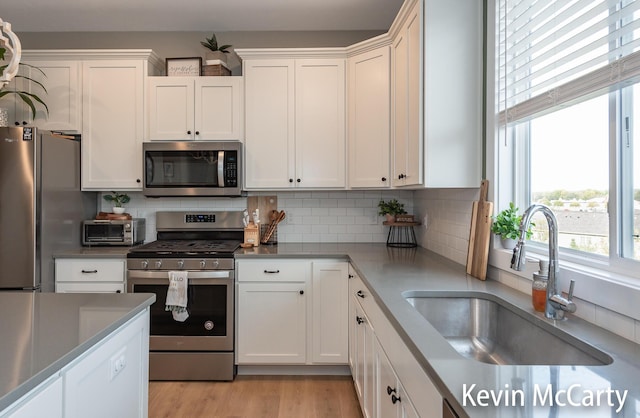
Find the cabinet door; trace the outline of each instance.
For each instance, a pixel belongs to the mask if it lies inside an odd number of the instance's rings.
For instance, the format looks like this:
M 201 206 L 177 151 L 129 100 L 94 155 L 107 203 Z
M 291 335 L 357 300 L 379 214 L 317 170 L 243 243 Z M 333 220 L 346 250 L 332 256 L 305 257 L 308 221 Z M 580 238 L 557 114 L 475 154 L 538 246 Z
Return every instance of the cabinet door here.
M 282 188 L 294 187 L 295 164 L 294 129 L 294 60 L 255 60 L 244 62 L 245 96 L 245 185 L 247 189 Z
M 82 190 L 142 190 L 142 145 L 144 117 L 144 63 L 140 60 L 83 61 L 83 112 L 82 151 Z
M 21 65 L 20 73 L 43 84 L 46 89 L 46 93 L 38 84 L 21 79 L 14 79 L 8 89 L 15 89 L 29 92 L 38 96 L 46 103 L 49 110 L 48 114 L 43 106 L 34 101 L 36 108 L 36 117 L 34 121 L 30 108 L 20 99 L 13 95 L 7 96 L 3 101 L 11 104 L 7 107 L 9 111 L 9 121 L 11 126 L 16 122 L 20 124 L 32 124 L 42 129 L 81 132 L 81 92 L 80 61 L 47 61 L 37 60 L 29 61 L 25 60 L 23 63 L 38 67 L 42 71 Z
M 117 330 L 80 360 L 72 363 L 64 369 L 64 396 L 65 418 L 80 418 L 89 417 L 100 418 L 123 417 L 146 417 L 148 413 L 148 363 L 149 315 L 148 311 Z
M 312 348 L 312 363 L 348 364 L 348 305 L 349 299 L 348 262 L 313 262 L 312 281 L 312 330 L 311 334 Z
M 194 79 L 190 77 L 148 77 L 149 95 L 148 111 L 149 123 L 149 140 L 190 140 L 195 138 L 194 113 Z
M 376 380 L 375 359 L 373 350 L 374 334 L 371 324 L 355 297 L 351 297 L 351 303 L 353 307 L 354 315 L 350 320 L 353 325 L 354 338 L 352 343 L 354 352 L 354 359 L 355 371 L 352 370 L 356 392 L 360 403 L 361 409 L 365 418 L 371 418 L 375 416 L 375 386 Z
M 194 112 L 195 140 L 243 140 L 242 77 L 197 77 L 195 81 L 195 107 Z
M 62 378 L 57 374 L 38 386 L 31 392 L 4 411 L 0 412 L 0 418 L 32 418 L 36 417 L 59 418 L 63 418 L 63 387 Z
M 392 111 L 394 158 L 392 185 L 397 186 L 417 185 L 422 183 L 422 170 L 423 152 L 421 136 L 422 129 L 421 124 L 422 100 L 420 74 L 422 74 L 421 53 L 421 37 L 420 2 L 417 2 L 392 44 Z
M 348 58 L 348 93 L 349 99 L 348 120 L 349 168 L 349 186 L 353 188 L 370 187 L 390 187 L 390 60 L 389 45 Z
M 238 333 L 237 356 L 238 364 L 304 364 L 306 360 L 306 318 L 307 304 L 306 285 L 303 281 L 298 283 L 238 283 L 238 305 L 237 327 Z
M 345 79 L 345 61 L 341 59 L 296 59 L 295 82 L 295 115 L 296 187 L 315 187 L 330 188 L 345 187 Z
M 375 358 L 377 377 L 376 384 L 377 412 L 376 416 L 382 418 L 390 418 L 394 417 L 401 418 L 400 402 L 404 400 L 400 397 L 399 383 L 394 371 L 382 348 L 376 340 L 375 349 Z

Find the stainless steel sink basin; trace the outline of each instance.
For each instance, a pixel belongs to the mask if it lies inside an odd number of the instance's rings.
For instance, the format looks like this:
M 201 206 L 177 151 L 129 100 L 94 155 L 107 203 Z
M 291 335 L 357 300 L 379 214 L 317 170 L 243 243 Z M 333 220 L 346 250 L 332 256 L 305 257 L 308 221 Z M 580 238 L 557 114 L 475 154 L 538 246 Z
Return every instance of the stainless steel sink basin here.
M 431 297 L 415 296 L 410 293 L 406 299 L 449 343 L 461 355 L 481 362 L 500 365 L 604 365 L 614 362 L 610 356 L 594 347 L 562 331 L 543 320 L 529 314 L 502 300 L 496 301 L 478 297 Z

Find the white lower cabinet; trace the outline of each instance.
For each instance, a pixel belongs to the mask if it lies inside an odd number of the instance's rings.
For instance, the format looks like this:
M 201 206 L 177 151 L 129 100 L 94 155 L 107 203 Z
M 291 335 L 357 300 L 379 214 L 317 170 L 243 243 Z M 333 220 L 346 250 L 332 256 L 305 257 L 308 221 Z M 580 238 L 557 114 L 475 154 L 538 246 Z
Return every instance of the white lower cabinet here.
M 144 315 L 140 315 L 121 330 L 64 371 L 64 405 L 66 418 L 76 418 L 146 417 L 148 413 L 148 361 L 149 315 L 147 311 Z
M 32 418 L 37 417 L 60 418 L 64 417 L 63 412 L 63 380 L 58 373 L 38 386 L 20 400 L 6 412 L 0 413 L 0 417 L 5 418 Z
M 358 302 L 353 300 L 350 304 L 353 313 L 350 316 L 350 336 L 353 336 L 350 347 L 352 362 L 350 363 L 356 391 L 364 418 L 370 418 L 375 416 L 375 394 L 376 374 L 374 350 L 374 342 L 375 338 L 372 326 Z
M 101 259 L 79 258 L 77 259 L 55 259 L 55 293 L 125 293 L 125 259 Z
M 379 342 L 375 340 L 376 374 L 376 395 L 377 403 L 376 408 L 378 417 L 392 418 L 393 417 L 402 418 L 419 417 L 412 403 L 395 373 L 393 368 Z
M 1 413 L 0 418 L 32 418 L 36 417 L 59 418 L 106 418 L 119 417 L 146 418 L 148 414 L 148 361 L 149 339 L 149 309 L 147 308 L 87 351 L 78 358 L 64 367 Z M 98 311 L 80 312 L 80 335 L 82 335 L 82 324 L 86 322 L 105 321 L 104 308 Z
M 422 417 L 429 418 L 442 416 L 442 399 L 437 389 L 404 343 L 353 268 L 349 268 L 351 280 L 349 284 L 351 321 L 350 330 L 351 336 L 350 363 L 357 395 L 365 418 L 405 418 Z
M 307 304 L 306 285 L 305 281 L 286 283 L 282 282 L 272 283 L 238 283 L 238 364 L 304 364 L 306 360 L 306 318 Z
M 318 262 L 314 261 L 312 271 L 312 331 L 310 336 L 312 343 L 312 362 L 318 364 L 322 363 L 335 364 L 348 364 L 348 328 L 347 324 L 348 308 L 348 262 Z
M 347 262 L 278 259 L 274 260 L 237 260 L 237 268 L 237 364 L 242 365 L 259 365 L 348 364 L 348 341 L 347 318 L 348 301 Z

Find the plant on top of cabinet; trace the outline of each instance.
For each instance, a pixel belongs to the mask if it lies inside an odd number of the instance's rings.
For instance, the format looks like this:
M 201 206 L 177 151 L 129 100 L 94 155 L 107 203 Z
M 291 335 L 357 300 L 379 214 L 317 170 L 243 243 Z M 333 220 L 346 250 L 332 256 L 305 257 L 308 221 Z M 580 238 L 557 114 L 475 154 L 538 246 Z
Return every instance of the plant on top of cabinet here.
M 378 216 L 386 215 L 389 222 L 394 222 L 396 215 L 406 214 L 407 213 L 404 208 L 404 204 L 400 202 L 396 199 L 392 199 L 387 202 L 380 200 L 378 204 Z
M 201 45 L 211 51 L 205 55 L 206 60 L 218 60 L 222 61 L 226 63 L 226 56 L 224 55 L 230 52 L 228 49 L 233 46 L 228 44 L 222 45 L 218 45 L 215 33 L 212 33 L 211 38 L 205 38 L 205 41 L 200 41 Z
M 23 102 L 29 106 L 34 120 L 36 116 L 36 109 L 34 101 L 41 104 L 45 108 L 47 115 L 49 112 L 48 105 L 36 94 L 26 91 L 14 89 L 9 89 L 5 86 L 0 89 L 0 98 L 1 98 L 9 94 L 13 94 L 20 98 Z M 13 78 L 17 79 L 20 78 L 36 84 L 41 87 L 46 94 L 46 88 L 42 83 L 27 76 L 18 74 Z M 40 68 L 24 63 L 20 63 L 19 66 L 27 67 L 39 71 L 43 76 L 47 76 Z M 6 48 L 0 48 L 0 60 L 4 60 L 4 56 L 6 52 Z M 3 73 L 7 65 L 0 66 L 0 75 Z

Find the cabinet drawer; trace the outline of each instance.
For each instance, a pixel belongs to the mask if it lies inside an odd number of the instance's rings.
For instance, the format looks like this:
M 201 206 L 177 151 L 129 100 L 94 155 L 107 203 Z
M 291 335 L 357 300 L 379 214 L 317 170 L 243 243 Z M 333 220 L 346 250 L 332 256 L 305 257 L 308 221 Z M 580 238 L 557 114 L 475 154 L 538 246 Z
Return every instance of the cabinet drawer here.
M 237 280 L 241 282 L 248 281 L 267 281 L 290 282 L 294 281 L 298 282 L 305 281 L 310 277 L 311 266 L 311 262 L 307 260 L 304 261 L 276 259 L 267 261 L 262 260 L 256 261 L 237 261 Z
M 111 283 L 101 282 L 57 282 L 55 290 L 56 293 L 125 293 L 125 287 L 124 283 L 119 283 L 115 282 Z
M 120 282 L 124 283 L 125 277 L 125 260 L 83 259 L 70 259 L 68 260 L 56 260 L 55 267 L 55 276 L 56 282 Z

